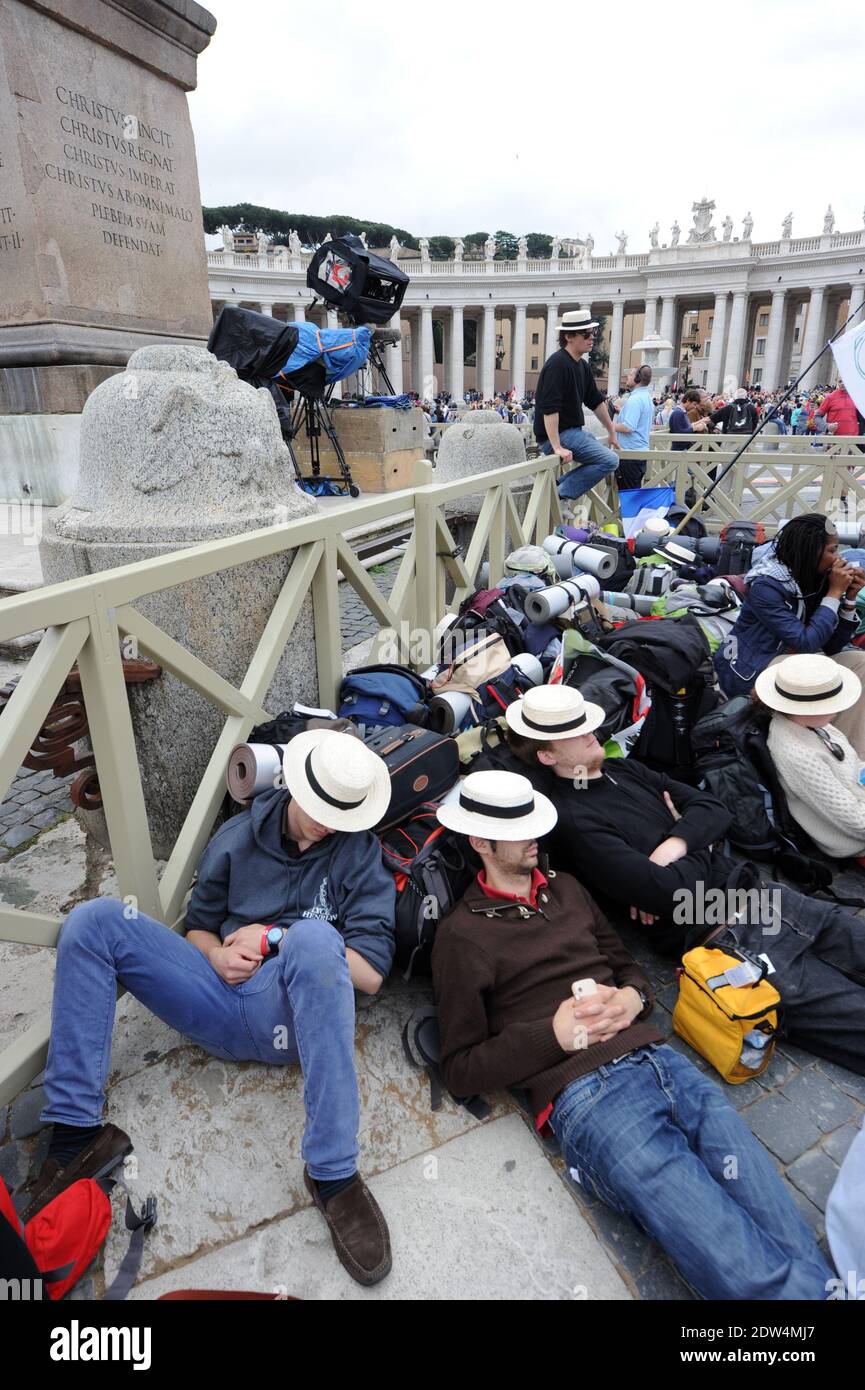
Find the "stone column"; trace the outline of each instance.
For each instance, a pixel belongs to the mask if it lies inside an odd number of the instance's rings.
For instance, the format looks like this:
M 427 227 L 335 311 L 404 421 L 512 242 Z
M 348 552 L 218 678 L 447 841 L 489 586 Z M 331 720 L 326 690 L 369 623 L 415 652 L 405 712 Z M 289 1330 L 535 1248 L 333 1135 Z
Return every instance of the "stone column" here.
M 385 357 L 385 366 L 395 394 L 403 394 L 402 349 L 401 336 L 400 341 L 395 345 L 389 345 L 386 350 Z M 390 320 L 388 327 L 401 334 L 401 324 L 399 311 Z
M 812 289 L 810 298 L 805 335 L 802 350 L 801 362 L 804 369 L 818 353 L 823 341 L 823 322 L 825 314 L 825 303 L 826 287 L 820 286 Z M 807 390 L 822 380 L 825 363 L 825 357 L 807 371 L 801 382 L 802 389 Z
M 434 350 L 432 316 L 432 308 L 429 304 L 421 305 L 420 350 L 421 361 L 420 370 L 422 383 L 421 390 L 421 398 L 432 400 L 436 393 L 434 373 Z
M 609 355 L 607 393 L 614 396 L 619 392 L 622 370 L 623 327 L 624 313 L 624 302 L 616 301 L 613 305 Z
M 294 321 L 297 322 L 302 322 L 306 320 L 306 307 L 301 303 L 294 303 L 293 307 Z
M 515 387 L 517 398 L 521 400 L 525 394 L 526 384 L 526 305 L 516 305 L 515 310 L 511 346 L 512 365 L 511 370 L 511 383 Z
M 741 381 L 749 296 L 747 290 L 734 291 L 730 322 L 730 328 L 725 361 L 723 380 L 721 384 L 725 391 L 729 386 L 738 387 Z
M 273 305 L 269 303 L 260 303 L 260 312 L 265 315 L 269 316 L 273 316 Z
M 488 303 L 483 306 L 483 347 L 482 370 L 482 393 L 485 400 L 492 400 L 495 394 L 495 307 L 492 303 Z
M 662 302 L 659 336 L 673 344 L 672 348 L 660 351 L 659 373 L 663 379 L 669 380 L 672 376 L 675 369 L 676 341 L 677 334 L 676 317 L 676 301 L 675 296 L 664 296 Z
M 765 358 L 761 383 L 763 389 L 773 391 L 780 386 L 780 360 L 784 326 L 786 299 L 786 290 L 782 288 L 773 292 L 768 326 Z
M 658 331 L 658 299 L 655 297 L 651 297 L 646 300 L 645 309 L 645 317 L 643 335 L 644 337 L 650 333 L 654 333 Z
M 338 316 L 336 310 L 328 309 L 326 315 L 326 325 L 328 329 L 335 330 L 339 329 Z M 333 399 L 342 399 L 343 389 L 343 382 L 336 382 L 332 394 Z
M 547 305 L 547 316 L 545 340 L 544 355 L 544 361 L 556 350 L 558 345 L 557 340 L 556 325 L 559 320 L 559 311 L 557 305 Z
M 848 307 L 848 317 L 857 310 L 861 310 L 863 303 L 865 303 L 865 285 L 857 280 L 852 287 Z M 857 328 L 865 321 L 865 316 L 860 313 L 854 318 L 850 324 L 850 329 Z
M 465 388 L 464 383 L 464 321 L 462 305 L 454 305 L 451 312 L 449 344 L 448 354 L 449 358 L 449 390 L 456 400 L 462 402 Z
M 709 364 L 707 379 L 707 388 L 710 393 L 716 393 L 721 389 L 722 381 L 728 301 L 728 293 L 724 291 L 715 295 Z
M 411 382 L 411 388 L 417 395 L 422 396 L 421 349 L 420 344 L 420 320 L 419 315 L 413 315 L 409 321 L 410 327 Z

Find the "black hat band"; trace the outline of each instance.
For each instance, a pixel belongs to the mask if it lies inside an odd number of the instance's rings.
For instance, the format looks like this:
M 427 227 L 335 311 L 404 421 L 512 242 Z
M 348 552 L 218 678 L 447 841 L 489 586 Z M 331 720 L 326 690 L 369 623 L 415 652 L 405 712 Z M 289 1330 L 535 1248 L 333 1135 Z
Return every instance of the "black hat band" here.
M 521 713 L 522 721 L 526 726 L 544 733 L 556 733 L 577 728 L 586 723 L 589 716 L 584 712 L 574 720 L 554 725 L 546 725 L 538 723 L 527 716 L 524 711 Z
M 526 816 L 532 813 L 535 809 L 534 799 L 530 802 L 510 807 L 503 807 L 480 802 L 461 793 L 459 806 L 464 810 L 495 819 L 514 819 Z
M 830 690 L 811 694 L 794 694 L 783 689 L 778 683 L 776 678 L 775 685 L 776 693 L 783 698 L 796 702 L 804 703 L 821 701 L 832 698 L 843 691 L 843 682 Z
M 359 801 L 349 802 L 342 801 L 334 797 L 323 788 L 316 777 L 312 767 L 312 749 L 307 757 L 305 764 L 305 772 L 310 786 L 319 798 L 331 806 L 339 810 L 344 811 L 355 809 L 364 804 L 366 797 L 362 797 Z

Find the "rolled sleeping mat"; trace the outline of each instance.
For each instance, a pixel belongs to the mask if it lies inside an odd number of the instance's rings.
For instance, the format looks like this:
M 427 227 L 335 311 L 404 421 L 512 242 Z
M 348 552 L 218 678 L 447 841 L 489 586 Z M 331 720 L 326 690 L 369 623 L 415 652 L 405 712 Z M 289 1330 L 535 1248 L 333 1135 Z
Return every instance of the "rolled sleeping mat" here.
M 470 695 L 462 692 L 443 692 L 432 698 L 429 702 L 428 728 L 437 733 L 450 734 L 461 729 L 464 720 L 469 712 L 472 702 Z
M 229 793 L 235 801 L 246 802 L 263 791 L 273 789 L 281 776 L 284 747 L 265 744 L 242 744 L 234 748 L 229 758 L 226 774 L 226 782 Z
M 592 575 L 598 579 L 609 578 L 615 571 L 618 565 L 618 553 L 614 548 L 591 544 L 580 544 L 551 534 L 544 540 L 543 547 L 547 554 L 551 556 L 559 573 L 558 559 L 567 557 L 575 570 Z
M 581 575 L 527 595 L 525 606 L 525 613 L 531 623 L 546 623 L 566 612 L 572 604 L 584 602 L 588 599 L 600 597 L 600 585 L 597 579 L 590 575 Z
M 544 681 L 543 667 L 538 657 L 524 651 L 514 656 L 512 665 L 521 671 L 523 675 L 535 685 L 541 685 Z
M 574 566 L 570 554 L 562 553 L 550 557 L 552 563 L 559 579 L 571 579 L 574 575 Z
M 836 523 L 836 529 L 840 546 L 851 548 L 859 548 L 862 529 L 858 524 L 847 522 Z
M 651 615 L 653 607 L 658 600 L 650 595 L 634 594 L 626 592 L 612 592 L 606 591 L 601 594 L 603 602 L 609 605 L 631 610 L 642 616 Z
M 709 565 L 717 564 L 720 557 L 721 543 L 720 535 L 707 535 L 707 537 L 697 538 L 695 547 L 697 557 Z M 677 537 L 683 544 L 687 542 L 687 538 Z

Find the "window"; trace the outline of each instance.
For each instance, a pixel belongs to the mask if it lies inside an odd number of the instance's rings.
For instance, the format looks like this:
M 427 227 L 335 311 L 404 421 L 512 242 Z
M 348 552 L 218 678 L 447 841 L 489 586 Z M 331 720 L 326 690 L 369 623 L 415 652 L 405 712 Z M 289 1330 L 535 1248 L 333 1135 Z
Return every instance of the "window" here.
M 703 345 L 703 356 L 707 358 L 710 354 L 711 344 L 711 338 L 706 338 Z
M 538 371 L 538 357 L 534 355 L 531 359 L 531 366 L 530 370 L 534 371 Z
M 766 339 L 765 337 L 756 338 L 755 349 L 755 355 L 760 356 L 765 355 Z
M 539 346 L 539 333 L 535 332 L 532 335 L 532 346 Z
M 714 315 L 710 315 L 708 321 L 708 330 L 710 333 L 713 328 L 714 324 Z
M 756 386 L 760 384 L 762 379 L 762 367 L 758 367 L 751 373 L 751 384 Z
M 706 368 L 702 373 L 702 386 L 706 388 L 708 372 Z
M 769 312 L 764 312 L 759 315 L 758 327 L 767 327 L 769 323 Z
M 799 342 L 800 330 L 800 326 L 797 325 L 794 330 L 793 341 L 795 345 Z

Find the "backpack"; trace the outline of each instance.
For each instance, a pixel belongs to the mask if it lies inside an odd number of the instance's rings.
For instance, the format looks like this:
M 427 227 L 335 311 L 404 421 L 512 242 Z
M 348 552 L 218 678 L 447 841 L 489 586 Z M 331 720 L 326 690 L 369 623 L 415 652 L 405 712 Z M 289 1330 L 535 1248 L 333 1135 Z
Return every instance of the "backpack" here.
M 396 891 L 395 927 L 395 964 L 404 970 L 403 979 L 431 974 L 431 954 L 437 925 L 453 908 L 467 889 L 475 873 L 460 839 L 446 829 L 437 819 L 438 802 L 425 802 L 402 824 L 380 834 L 383 864 L 394 876 Z
M 446 663 L 453 660 L 454 653 L 460 650 L 465 641 L 466 634 L 474 633 L 478 629 L 499 634 L 504 641 L 510 655 L 516 655 L 526 650 L 524 638 L 518 619 L 506 603 L 504 590 L 498 588 L 491 590 L 479 590 L 464 601 L 453 624 L 442 633 L 440 641 L 440 660 Z
M 754 548 L 765 543 L 767 538 L 762 524 L 748 521 L 738 521 L 727 525 L 721 532 L 721 547 L 717 565 L 717 573 L 722 576 L 736 576 L 746 574 L 751 567 Z
M 480 698 L 480 703 L 473 701 L 470 712 L 473 722 L 484 725 L 503 714 L 507 707 L 536 684 L 517 666 L 511 664 L 501 674 L 490 680 L 482 682 L 477 688 L 477 694 Z
M 429 691 L 425 681 L 407 667 L 393 664 L 379 664 L 358 668 L 346 675 L 341 682 L 338 700 L 338 715 L 360 724 L 376 726 L 401 726 L 407 723 L 422 724 L 426 719 Z
M 649 557 L 638 562 L 634 571 L 627 581 L 625 588 L 628 593 L 659 597 L 668 590 L 676 574 L 674 568 L 658 557 Z
M 724 433 L 737 435 L 753 433 L 752 414 L 752 408 L 747 400 L 732 401 Z
M 430 1110 L 435 1111 L 440 1110 L 443 1086 L 441 1075 L 441 1051 L 438 1009 L 432 1005 L 414 1011 L 405 1024 L 402 1035 L 403 1051 L 410 1066 L 426 1071 L 430 1088 Z M 479 1121 L 485 1120 L 490 1115 L 490 1106 L 481 1096 L 459 1098 L 452 1096 L 455 1101 L 463 1106 Z

